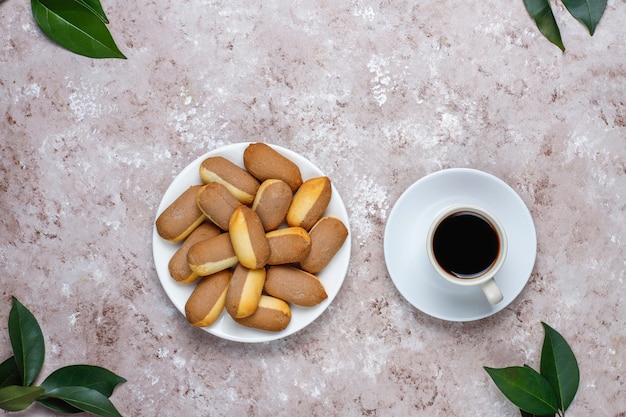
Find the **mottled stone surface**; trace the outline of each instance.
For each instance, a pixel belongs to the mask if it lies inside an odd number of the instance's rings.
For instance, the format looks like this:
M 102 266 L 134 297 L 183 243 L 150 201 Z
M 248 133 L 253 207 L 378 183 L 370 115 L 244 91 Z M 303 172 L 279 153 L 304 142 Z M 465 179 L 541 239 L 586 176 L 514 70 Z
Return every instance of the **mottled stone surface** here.
M 46 41 L 32 19 L 28 0 L 0 1 L 0 324 L 0 360 L 11 354 L 6 324 L 13 294 L 39 318 L 47 344 L 46 361 L 39 381 L 54 368 L 75 363 L 101 364 L 128 379 L 111 397 L 124 416 L 519 416 L 518 412 L 498 391 L 481 366 L 538 365 L 543 335 L 540 322 L 546 321 L 566 337 L 578 357 L 581 371 L 580 390 L 567 415 L 625 417 L 626 321 L 625 283 L 626 205 L 626 1 L 612 0 L 593 38 L 559 4 L 553 3 L 567 49 L 564 54 L 541 37 L 519 1 L 368 1 L 262 2 L 197 0 L 146 2 L 103 0 L 114 38 L 129 60 L 94 60 L 76 56 Z M 222 340 L 190 326 L 170 302 L 157 279 L 151 249 L 153 223 L 162 194 L 180 170 L 202 153 L 228 143 L 265 140 L 302 153 L 329 175 L 346 203 L 351 222 L 352 256 L 345 283 L 331 307 L 312 325 L 288 338 L 269 343 L 243 344 Z M 429 317 L 408 304 L 393 285 L 384 263 L 382 234 L 390 211 L 400 194 L 418 178 L 447 167 L 473 167 L 499 176 L 518 192 L 533 214 L 538 238 L 537 260 L 528 285 L 516 300 L 497 315 L 476 322 L 451 323 Z M 19 415 L 48 415 L 45 409 L 34 406 Z

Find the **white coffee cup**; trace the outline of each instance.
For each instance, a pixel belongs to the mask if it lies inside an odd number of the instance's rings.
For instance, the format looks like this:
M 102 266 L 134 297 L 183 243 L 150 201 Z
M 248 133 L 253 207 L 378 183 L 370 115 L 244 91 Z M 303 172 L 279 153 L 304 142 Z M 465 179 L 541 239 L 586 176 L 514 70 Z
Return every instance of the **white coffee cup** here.
M 441 277 L 454 284 L 462 286 L 480 286 L 489 303 L 496 304 L 503 300 L 503 296 L 495 280 L 497 273 L 501 270 L 506 257 L 508 246 L 505 230 L 500 222 L 495 216 L 485 209 L 474 205 L 458 204 L 445 209 L 436 216 L 432 223 L 427 236 L 427 250 L 429 259 L 434 269 Z

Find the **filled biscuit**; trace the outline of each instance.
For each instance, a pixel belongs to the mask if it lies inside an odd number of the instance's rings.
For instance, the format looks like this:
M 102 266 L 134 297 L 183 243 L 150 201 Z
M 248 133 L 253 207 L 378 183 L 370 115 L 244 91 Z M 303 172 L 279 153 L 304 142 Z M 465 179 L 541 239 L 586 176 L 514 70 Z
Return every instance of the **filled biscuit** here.
M 298 226 L 303 228 L 308 231 L 323 215 L 330 201 L 332 193 L 331 183 L 328 177 L 323 176 L 306 180 L 294 195 L 286 217 L 286 221 L 289 226 Z
M 267 179 L 261 184 L 258 190 L 251 208 L 257 213 L 262 222 L 266 232 L 277 229 L 283 223 L 292 200 L 293 194 L 291 189 L 288 184 L 281 180 L 277 179 Z
M 311 247 L 311 239 L 307 231 L 300 227 L 286 227 L 269 232 L 266 234 L 270 247 L 270 255 L 267 261 L 267 265 L 275 265 L 295 263 L 299 262 L 305 259 Z
M 168 269 L 172 278 L 177 282 L 181 284 L 189 284 L 194 282 L 200 276 L 190 269 L 188 262 L 187 257 L 189 249 L 196 243 L 209 239 L 222 233 L 218 226 L 210 222 L 204 222 L 199 226 L 186 238 L 173 255 L 168 264 Z
M 186 190 L 159 215 L 156 221 L 156 228 L 159 236 L 166 240 L 173 242 L 178 242 L 184 239 L 198 226 L 205 220 L 205 216 L 196 204 L 196 197 L 202 185 L 193 185 Z
M 314 306 L 322 302 L 328 297 L 324 287 L 320 280 L 314 275 L 300 269 L 290 266 L 279 266 L 268 266 L 264 289 L 266 293 L 290 303 L 306 307 Z
M 225 308 L 232 318 L 242 318 L 250 316 L 256 311 L 263 290 L 266 274 L 265 268 L 255 269 L 249 269 L 240 264 L 235 269 L 232 276 L 227 294 Z
M 300 262 L 300 268 L 310 273 L 315 274 L 319 272 L 327 266 L 342 246 L 348 235 L 348 229 L 339 218 L 332 216 L 327 216 L 322 218 L 313 226 L 309 232 L 311 243 L 307 256 Z
M 185 308 L 185 315 L 190 324 L 199 327 L 203 327 L 210 326 L 219 317 L 225 306 L 226 295 L 232 272 L 229 270 L 224 270 L 212 275 L 201 278 L 186 303 Z
M 240 263 L 244 266 L 251 269 L 258 269 L 264 267 L 270 255 L 270 249 L 261 220 L 255 212 L 249 207 L 243 205 L 236 208 L 231 217 L 229 224 L 229 233 L 233 249 Z
M 235 319 L 236 322 L 244 326 L 267 331 L 277 332 L 283 330 L 289 325 L 292 316 L 290 307 L 286 302 L 277 298 L 266 295 L 262 295 L 259 301 L 258 307 L 254 313 L 248 317 Z
M 300 170 L 295 163 L 268 145 L 263 143 L 253 143 L 248 146 L 244 152 L 243 159 L 245 168 L 256 178 L 260 181 L 264 181 L 268 179 L 278 179 L 282 180 L 288 184 L 293 192 L 297 190 L 303 182 Z
M 243 204 L 251 204 L 253 201 L 260 184 L 258 180 L 245 170 L 225 158 L 218 156 L 208 158 L 201 163 L 199 170 L 200 177 L 205 185 L 211 182 L 217 182 L 223 185 Z
M 197 205 L 207 218 L 223 230 L 227 232 L 230 218 L 236 207 L 243 204 L 233 196 L 223 184 L 215 182 L 207 184 L 201 188 L 197 196 Z
M 187 260 L 191 270 L 200 276 L 207 276 L 236 265 L 238 261 L 237 256 L 232 246 L 229 233 L 222 233 L 209 239 L 198 242 L 191 246 L 187 254 Z

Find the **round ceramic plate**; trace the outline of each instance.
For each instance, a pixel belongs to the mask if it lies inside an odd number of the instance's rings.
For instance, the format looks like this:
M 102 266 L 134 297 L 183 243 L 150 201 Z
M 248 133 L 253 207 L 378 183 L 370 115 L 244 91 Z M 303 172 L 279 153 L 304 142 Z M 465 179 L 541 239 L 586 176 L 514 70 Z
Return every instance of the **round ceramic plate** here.
M 350 238 L 348 237 L 340 250 L 326 268 L 317 275 L 326 288 L 328 298 L 315 307 L 303 307 L 291 305 L 292 319 L 287 328 L 279 332 L 269 332 L 250 328 L 239 325 L 224 311 L 213 325 L 203 328 L 208 332 L 225 339 L 243 342 L 261 342 L 279 339 L 295 333 L 310 324 L 325 311 L 332 302 L 342 285 L 348 268 L 351 248 Z M 199 165 L 209 156 L 221 156 L 243 168 L 243 152 L 250 143 L 238 143 L 219 148 L 205 154 L 198 158 L 181 171 L 166 191 L 158 208 L 157 216 L 191 185 L 202 183 L 199 174 Z M 168 265 L 170 259 L 180 245 L 161 239 L 153 225 L 153 254 L 157 273 L 162 286 L 175 307 L 184 315 L 184 308 L 188 298 L 194 289 L 194 285 L 182 285 L 174 281 L 169 274 Z M 324 175 L 322 171 L 304 157 L 287 149 L 274 145 L 270 145 L 277 151 L 298 165 L 304 180 Z M 347 211 L 340 196 L 333 186 L 331 199 L 325 214 L 339 217 L 350 231 Z
M 393 207 L 386 226 L 384 238 L 384 253 L 389 273 L 397 289 L 414 307 L 431 316 L 448 321 L 472 321 L 490 316 L 505 308 L 517 297 L 527 283 L 534 265 L 536 254 L 536 234 L 533 221 L 528 209 L 517 193 L 503 181 L 489 174 L 474 169 L 454 168 L 436 172 L 417 181 L 404 192 Z M 464 287 L 453 284 L 438 276 L 428 259 L 426 252 L 426 238 L 429 227 L 436 215 L 446 207 L 459 203 L 479 205 L 492 212 L 502 223 L 506 231 L 509 245 L 506 260 L 496 279 L 505 299 L 496 305 L 489 304 L 479 287 Z

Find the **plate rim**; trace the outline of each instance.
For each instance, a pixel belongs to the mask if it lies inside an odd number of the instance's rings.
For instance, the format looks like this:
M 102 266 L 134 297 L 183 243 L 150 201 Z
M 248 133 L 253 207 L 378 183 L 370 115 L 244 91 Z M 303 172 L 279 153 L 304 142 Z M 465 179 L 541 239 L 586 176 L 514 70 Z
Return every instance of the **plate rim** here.
M 308 311 L 309 320 L 277 332 L 270 332 L 246 327 L 238 324 L 223 311 L 213 325 L 199 328 L 213 335 L 223 339 L 237 342 L 250 343 L 268 342 L 284 338 L 303 330 L 319 318 L 330 306 L 341 289 L 348 273 L 351 256 L 351 232 L 348 212 L 341 196 L 331 180 L 332 188 L 331 199 L 327 210 L 323 215 L 335 215 L 343 221 L 348 231 L 348 236 L 330 264 L 317 275 L 324 283 L 324 271 L 330 271 L 329 266 L 336 262 L 332 279 L 335 283 L 333 291 L 328 291 L 328 297 L 321 303 L 313 307 L 305 307 L 290 305 L 292 312 L 292 325 L 294 315 L 301 311 Z M 163 194 L 158 204 L 152 225 L 152 252 L 155 271 L 162 289 L 175 309 L 185 317 L 184 308 L 185 301 L 180 306 L 180 300 L 175 300 L 173 294 L 167 289 L 173 286 L 182 286 L 177 288 L 193 288 L 194 284 L 186 285 L 176 283 L 171 277 L 167 268 L 169 257 L 159 263 L 160 251 L 163 246 L 175 251 L 180 244 L 165 241 L 158 234 L 155 224 L 156 220 L 161 213 L 179 194 L 174 192 L 175 189 L 192 185 L 190 179 L 181 185 L 182 178 L 193 175 L 193 170 L 198 171 L 199 166 L 207 157 L 239 152 L 242 160 L 230 161 L 243 168 L 243 152 L 248 145 L 255 143 L 265 143 L 298 165 L 301 171 L 312 173 L 314 175 L 307 175 L 303 172 L 303 180 L 319 175 L 326 175 L 320 168 L 303 155 L 282 146 L 266 142 L 253 141 L 233 143 L 217 147 L 195 158 L 175 175 Z M 240 336 L 226 333 L 216 330 L 215 324 L 224 320 L 230 320 L 235 328 L 241 327 L 242 333 L 251 333 L 256 336 Z M 197 180 L 200 185 L 201 180 L 198 172 Z M 161 273 L 165 269 L 166 273 Z
M 383 240 L 384 257 L 388 273 L 396 288 L 406 301 L 418 310 L 427 315 L 442 320 L 454 322 L 468 322 L 487 318 L 501 311 L 513 302 L 523 290 L 531 276 L 536 261 L 537 247 L 537 241 L 535 225 L 530 211 L 518 193 L 506 182 L 494 175 L 478 169 L 463 167 L 453 167 L 435 171 L 420 178 L 407 187 L 395 202 L 390 212 L 385 228 Z M 442 176 L 465 175 L 470 174 L 470 178 L 476 179 L 481 177 L 498 186 L 506 189 L 511 202 L 518 206 L 520 211 L 518 215 L 528 221 L 529 228 L 528 241 L 532 247 L 528 256 L 529 271 L 527 276 L 519 278 L 521 285 L 519 291 L 509 296 L 505 296 L 505 300 L 484 313 L 475 315 L 454 315 L 447 313 L 439 313 L 420 305 L 416 305 L 405 292 L 400 277 L 393 274 L 397 272 L 391 264 L 393 258 L 390 254 L 391 248 L 390 238 L 393 223 L 402 219 L 397 219 L 398 212 L 411 196 L 427 183 L 431 181 L 435 181 Z M 433 266 L 427 265 L 422 265 L 427 268 Z M 444 197 L 440 197 L 437 201 L 441 201 Z

